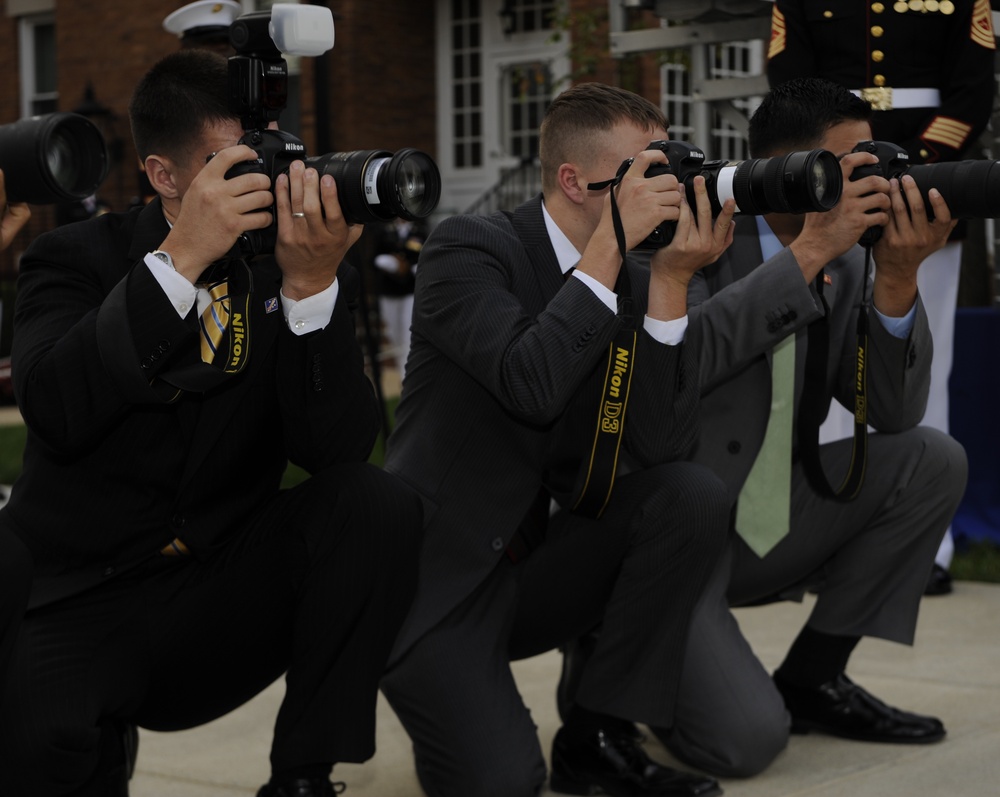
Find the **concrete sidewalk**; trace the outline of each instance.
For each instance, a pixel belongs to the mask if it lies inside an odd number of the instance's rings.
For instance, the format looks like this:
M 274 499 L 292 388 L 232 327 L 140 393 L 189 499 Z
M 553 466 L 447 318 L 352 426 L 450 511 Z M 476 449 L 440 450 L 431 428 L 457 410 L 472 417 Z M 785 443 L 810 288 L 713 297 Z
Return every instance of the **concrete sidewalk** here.
M 722 781 L 726 794 L 732 797 L 940 797 L 981 797 L 1000 793 L 1000 585 L 958 582 L 953 595 L 924 599 L 915 649 L 865 639 L 853 655 L 849 672 L 854 679 L 891 704 L 942 717 L 949 732 L 944 742 L 930 746 L 872 745 L 813 735 L 793 737 L 790 746 L 767 773 L 747 781 Z M 283 689 L 279 682 L 233 714 L 201 728 L 170 734 L 142 732 L 137 772 L 132 784 L 131 797 L 232 797 L 252 795 L 267 778 L 270 734 Z M 379 702 L 377 754 L 366 764 L 337 766 L 334 776 L 348 784 L 347 797 L 422 797 L 414 774 L 408 738 L 384 701 Z M 738 620 L 767 667 L 776 667 L 807 615 L 812 601 L 737 610 Z M 559 724 L 554 697 L 560 662 L 556 652 L 515 664 L 516 677 L 536 721 L 546 755 Z M 647 746 L 654 758 L 671 763 L 671 757 L 652 741 Z

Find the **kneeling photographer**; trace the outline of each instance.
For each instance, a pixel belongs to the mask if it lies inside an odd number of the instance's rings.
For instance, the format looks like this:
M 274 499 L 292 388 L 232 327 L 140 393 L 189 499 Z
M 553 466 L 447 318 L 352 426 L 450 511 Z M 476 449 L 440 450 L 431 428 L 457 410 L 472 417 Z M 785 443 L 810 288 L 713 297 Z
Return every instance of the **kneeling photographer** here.
M 939 540 L 964 492 L 967 465 L 961 445 L 936 430 L 918 427 L 927 395 L 932 345 L 916 283 L 917 268 L 927 254 L 943 246 L 954 224 L 946 202 L 936 188 L 923 193 L 910 175 L 884 177 L 877 156 L 858 144 L 871 139 L 869 104 L 827 80 L 794 80 L 771 89 L 750 121 L 749 144 L 755 158 L 820 147 L 840 156 L 844 190 L 836 206 L 824 213 L 772 213 L 738 223 L 733 246 L 691 282 L 691 342 L 700 348 L 703 373 L 702 429 L 693 459 L 712 468 L 727 484 L 736 509 L 729 550 L 695 613 L 688 641 L 677 723 L 656 733 L 681 760 L 721 775 L 751 775 L 767 767 L 793 732 L 814 731 L 871 742 L 931 743 L 944 738 L 945 728 L 937 718 L 890 708 L 849 679 L 845 672 L 853 647 L 866 635 L 912 645 L 918 608 Z M 816 606 L 772 679 L 741 635 L 728 607 L 801 596 L 807 588 L 817 594 Z M 818 428 L 833 398 L 855 413 L 856 438 L 818 446 Z M 873 247 L 874 277 L 869 273 L 868 250 L 857 243 L 874 226 L 882 231 Z
M 379 677 L 414 590 L 421 515 L 419 501 L 397 479 L 366 461 L 380 427 L 379 412 L 356 339 L 351 310 L 358 277 L 343 258 L 361 230 L 343 217 L 338 182 L 296 158 L 276 177 L 255 168 L 230 176 L 233 166 L 260 159 L 230 95 L 232 65 L 208 51 L 185 50 L 162 59 L 138 82 L 129 109 L 134 140 L 157 196 L 149 205 L 57 229 L 38 238 L 21 259 L 13 361 L 16 396 L 28 429 L 24 470 L 0 516 L 0 543 L 17 541 L 34 573 L 28 610 L 1 629 L 11 655 L 0 693 L 0 781 L 10 794 L 126 795 L 137 748 L 136 726 L 163 731 L 192 727 L 228 713 L 288 671 L 287 689 L 274 727 L 270 781 L 259 789 L 261 797 L 331 797 L 333 764 L 364 761 L 374 753 L 374 716 Z M 276 224 L 273 251 L 247 252 L 240 240 Z M 289 460 L 311 475 L 296 487 L 280 489 L 282 474 Z

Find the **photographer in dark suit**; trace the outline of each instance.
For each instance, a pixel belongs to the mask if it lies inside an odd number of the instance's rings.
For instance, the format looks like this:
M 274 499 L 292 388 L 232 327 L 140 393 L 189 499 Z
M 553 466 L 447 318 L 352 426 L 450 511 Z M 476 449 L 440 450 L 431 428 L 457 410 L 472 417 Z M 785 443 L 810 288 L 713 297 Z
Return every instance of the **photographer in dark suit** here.
M 427 517 L 417 598 L 394 650 L 382 688 L 412 738 L 419 780 L 431 797 L 527 797 L 540 791 L 547 773 L 534 723 L 515 686 L 509 662 L 554 648 L 604 620 L 606 631 L 582 678 L 578 705 L 553 742 L 551 788 L 559 792 L 691 797 L 719 793 L 714 780 L 654 764 L 629 732 L 629 720 L 671 724 L 689 615 L 724 540 L 728 515 L 722 484 L 706 468 L 681 462 L 696 434 L 698 367 L 685 343 L 687 283 L 698 268 L 714 260 L 730 241 L 731 205 L 713 226 L 703 180 L 685 201 L 672 174 L 645 177 L 648 168 L 665 163 L 663 151 L 644 151 L 651 140 L 666 138 L 666 121 L 657 107 L 630 92 L 598 84 L 581 84 L 554 98 L 539 131 L 543 193 L 508 214 L 451 217 L 434 229 L 422 251 L 416 286 L 412 348 L 386 464 L 423 495 Z M 636 326 L 619 477 L 600 517 L 572 513 L 582 464 L 591 453 L 610 360 L 630 314 Z M 678 222 L 671 245 L 657 250 L 648 269 L 623 256 L 665 220 Z M 618 244 L 607 181 L 634 156 L 615 193 L 624 239 Z M 620 307 L 623 268 L 630 278 L 634 308 Z M 553 498 L 560 510 L 548 519 Z
M 13 356 L 16 396 L 28 430 L 23 472 L 0 516 L 0 545 L 19 550 L 19 582 L 0 581 L 4 646 L 11 645 L 9 666 L 0 689 L 0 792 L 13 795 L 125 796 L 134 753 L 134 726 L 173 731 L 213 720 L 247 701 L 287 671 L 287 690 L 277 718 L 271 754 L 272 777 L 260 797 L 334 795 L 329 775 L 333 763 L 364 761 L 374 752 L 374 711 L 379 677 L 412 596 L 421 518 L 419 500 L 395 478 L 365 462 L 380 426 L 374 391 L 364 373 L 350 308 L 358 277 L 342 260 L 361 230 L 344 223 L 334 182 L 297 162 L 275 181 L 254 170 L 226 180 L 230 168 L 257 155 L 239 141 L 243 125 L 229 110 L 227 61 L 207 51 L 186 50 L 163 59 L 141 80 L 129 106 L 134 139 L 157 198 L 145 207 L 60 228 L 37 239 L 21 260 Z M 272 202 L 278 218 L 275 251 L 244 262 L 233 247 L 241 233 L 270 226 Z M 278 488 L 289 459 L 312 475 L 293 489 Z M 28 585 L 28 611 L 16 612 Z

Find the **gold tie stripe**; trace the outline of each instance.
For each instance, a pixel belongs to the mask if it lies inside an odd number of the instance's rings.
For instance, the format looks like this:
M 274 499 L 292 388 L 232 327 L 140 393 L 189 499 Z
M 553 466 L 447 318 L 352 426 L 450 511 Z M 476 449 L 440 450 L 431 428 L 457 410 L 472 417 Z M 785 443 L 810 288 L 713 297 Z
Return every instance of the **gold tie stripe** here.
M 222 280 L 217 282 L 203 286 L 209 293 L 211 300 L 208 306 L 202 314 L 199 321 L 201 333 L 201 357 L 204 362 L 211 363 L 228 324 L 230 313 L 230 300 L 227 280 Z

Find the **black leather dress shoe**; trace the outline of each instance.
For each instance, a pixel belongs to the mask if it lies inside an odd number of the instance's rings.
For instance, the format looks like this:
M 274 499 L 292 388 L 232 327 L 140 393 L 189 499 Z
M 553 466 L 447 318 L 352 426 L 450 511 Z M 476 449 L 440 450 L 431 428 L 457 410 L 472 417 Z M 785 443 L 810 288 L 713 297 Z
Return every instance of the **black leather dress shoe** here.
M 953 591 L 952 578 L 947 570 L 941 566 L 935 563 L 929 576 L 927 584 L 924 591 L 924 595 L 933 596 L 950 594 Z
M 332 783 L 326 778 L 321 779 L 295 779 L 277 782 L 270 782 L 261 787 L 256 797 L 333 797 L 344 792 L 346 788 L 345 784 L 341 782 Z
M 774 681 L 791 715 L 793 733 L 807 733 L 814 730 L 840 737 L 862 741 L 919 744 L 937 742 L 947 733 L 941 721 L 933 717 L 915 714 L 890 707 L 853 682 L 844 673 L 821 687 L 805 688 L 790 684 L 775 673 Z
M 650 759 L 638 742 L 626 732 L 604 731 L 585 732 L 563 726 L 557 733 L 553 743 L 550 787 L 552 791 L 566 794 L 583 795 L 607 794 L 613 797 L 710 797 L 721 794 L 722 790 L 713 778 L 672 769 Z

